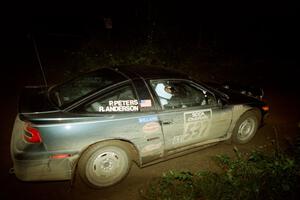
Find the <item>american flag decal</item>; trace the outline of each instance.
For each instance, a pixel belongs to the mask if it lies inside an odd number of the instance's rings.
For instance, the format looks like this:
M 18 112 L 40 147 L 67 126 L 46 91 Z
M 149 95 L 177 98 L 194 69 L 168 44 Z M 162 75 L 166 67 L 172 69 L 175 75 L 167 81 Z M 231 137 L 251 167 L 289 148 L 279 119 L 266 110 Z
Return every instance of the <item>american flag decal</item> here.
M 152 103 L 150 99 L 146 100 L 140 100 L 140 107 L 143 107 L 141 108 L 146 107 L 151 107 L 152 105 Z

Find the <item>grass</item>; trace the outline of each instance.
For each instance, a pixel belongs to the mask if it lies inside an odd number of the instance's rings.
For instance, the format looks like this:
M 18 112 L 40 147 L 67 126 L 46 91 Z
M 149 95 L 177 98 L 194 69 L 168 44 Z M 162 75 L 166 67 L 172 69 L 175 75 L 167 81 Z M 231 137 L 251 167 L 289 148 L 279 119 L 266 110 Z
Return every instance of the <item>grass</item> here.
M 218 199 L 222 200 L 233 199 L 241 199 L 245 200 L 260 199 L 296 199 L 300 188 L 299 181 L 299 166 L 295 159 L 285 154 L 275 151 L 269 154 L 259 151 L 254 151 L 250 153 L 242 153 L 234 147 L 235 157 L 231 158 L 226 155 L 218 155 L 212 158 L 220 168 L 220 172 L 206 171 L 201 171 L 196 173 L 192 173 L 188 171 L 170 171 L 164 174 L 158 180 L 153 180 L 146 190 L 141 191 L 141 196 L 145 199 L 153 200 L 158 199 L 204 199 L 213 200 Z

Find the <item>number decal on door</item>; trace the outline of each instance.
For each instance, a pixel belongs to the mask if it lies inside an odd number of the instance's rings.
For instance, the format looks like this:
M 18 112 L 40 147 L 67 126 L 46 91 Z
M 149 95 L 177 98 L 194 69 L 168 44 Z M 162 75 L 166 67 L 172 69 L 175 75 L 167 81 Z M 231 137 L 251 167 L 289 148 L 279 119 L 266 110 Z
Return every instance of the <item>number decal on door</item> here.
M 200 110 L 188 112 L 184 113 L 184 135 L 189 135 L 188 139 L 196 137 L 200 137 L 204 135 L 206 132 L 210 124 L 212 112 L 211 109 L 207 109 L 203 110 Z
M 178 135 L 174 137 L 172 142 L 173 144 L 177 144 L 185 142 L 196 138 L 200 138 L 204 136 L 208 131 L 210 126 L 212 114 L 212 110 L 210 109 L 204 109 L 206 110 L 201 110 L 186 112 L 184 114 L 184 132 L 182 135 Z

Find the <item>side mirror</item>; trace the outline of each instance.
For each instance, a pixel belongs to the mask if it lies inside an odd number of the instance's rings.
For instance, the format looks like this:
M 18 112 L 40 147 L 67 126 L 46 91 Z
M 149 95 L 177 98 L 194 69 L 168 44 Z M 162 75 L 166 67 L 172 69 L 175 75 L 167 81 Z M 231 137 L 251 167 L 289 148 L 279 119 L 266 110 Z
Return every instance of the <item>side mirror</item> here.
M 202 94 L 203 93 L 206 105 L 208 105 L 208 101 L 207 92 L 208 91 L 202 90 Z
M 226 98 L 218 97 L 217 98 L 217 102 L 218 106 L 220 106 L 222 109 L 227 103 L 228 105 L 228 102 Z

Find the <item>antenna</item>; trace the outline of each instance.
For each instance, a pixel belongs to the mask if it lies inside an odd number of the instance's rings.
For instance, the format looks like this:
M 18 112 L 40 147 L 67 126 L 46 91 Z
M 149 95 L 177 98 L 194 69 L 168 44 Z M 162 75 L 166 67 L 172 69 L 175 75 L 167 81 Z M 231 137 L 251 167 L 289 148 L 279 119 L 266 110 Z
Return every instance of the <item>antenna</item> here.
M 41 63 L 40 57 L 39 54 L 35 40 L 33 34 L 32 35 L 32 39 L 35 51 L 38 61 L 42 74 L 44 82 L 46 87 L 48 86 L 46 78 L 43 67 Z

